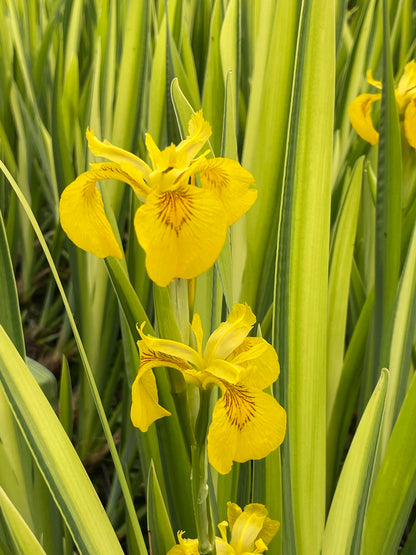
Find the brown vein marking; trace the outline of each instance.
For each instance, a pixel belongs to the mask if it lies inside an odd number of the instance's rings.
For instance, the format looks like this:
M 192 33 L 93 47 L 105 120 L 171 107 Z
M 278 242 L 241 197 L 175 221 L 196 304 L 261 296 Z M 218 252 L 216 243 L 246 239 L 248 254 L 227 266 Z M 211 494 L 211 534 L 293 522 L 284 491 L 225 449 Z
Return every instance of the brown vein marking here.
M 129 174 L 124 170 L 121 169 L 121 167 L 115 168 L 112 163 L 104 163 L 98 168 L 94 168 L 89 171 L 95 172 L 97 176 L 100 180 L 105 179 L 114 179 L 118 180 L 123 179 L 126 183 L 130 183 L 134 186 L 139 187 L 139 185 L 135 179 Z
M 192 219 L 194 206 L 193 199 L 187 190 L 179 190 L 177 191 L 167 191 L 161 194 L 158 203 L 158 219 L 177 234 L 178 236 L 183 225 Z
M 240 432 L 248 422 L 254 417 L 256 410 L 254 398 L 247 390 L 244 386 L 227 384 L 227 388 L 224 394 L 224 403 L 228 419 L 232 425 L 236 427 Z
M 140 365 L 141 367 L 150 362 L 152 363 L 157 362 L 157 366 L 169 366 L 178 367 L 179 369 L 184 371 L 192 368 L 192 366 L 182 359 L 162 352 L 149 349 L 141 354 L 141 359 Z
M 213 163 L 205 173 L 204 171 L 204 177 L 209 183 L 210 188 L 217 192 L 217 193 L 221 193 L 224 188 L 228 185 L 230 180 L 229 175 L 220 164 L 216 163 L 216 164 Z

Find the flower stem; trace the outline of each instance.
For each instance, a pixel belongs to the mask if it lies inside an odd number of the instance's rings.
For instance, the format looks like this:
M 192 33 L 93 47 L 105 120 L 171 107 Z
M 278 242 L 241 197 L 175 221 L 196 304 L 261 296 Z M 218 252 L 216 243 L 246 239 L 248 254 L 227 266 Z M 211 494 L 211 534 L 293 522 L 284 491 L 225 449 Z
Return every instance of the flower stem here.
M 200 407 L 195 428 L 195 442 L 192 446 L 191 450 L 192 456 L 192 491 L 194 510 L 199 544 L 198 547 L 200 555 L 216 555 L 215 543 L 215 539 L 211 514 L 208 483 L 207 435 L 209 420 L 209 411 L 210 391 L 202 390 L 200 394 Z

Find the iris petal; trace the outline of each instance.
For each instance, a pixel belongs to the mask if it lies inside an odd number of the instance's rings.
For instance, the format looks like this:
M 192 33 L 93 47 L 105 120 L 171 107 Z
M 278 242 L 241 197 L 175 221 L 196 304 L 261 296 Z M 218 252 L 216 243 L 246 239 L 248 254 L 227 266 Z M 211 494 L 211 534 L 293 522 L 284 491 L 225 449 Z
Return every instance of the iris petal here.
M 197 345 L 197 349 L 199 354 L 202 356 L 203 331 L 201 319 L 199 315 L 200 314 L 195 313 L 193 316 L 192 325 L 192 329 L 194 333 Z
M 230 226 L 243 216 L 254 203 L 257 197 L 257 190 L 250 187 L 255 181 L 251 173 L 245 169 L 235 160 L 224 158 L 213 158 L 202 163 L 199 170 L 202 187 L 213 191 L 220 199 L 224 205 L 227 216 L 227 225 Z
M 259 389 L 264 389 L 278 379 L 280 368 L 277 354 L 274 348 L 261 337 L 247 337 L 235 351 L 227 359 L 230 363 L 245 367 L 247 371 L 242 373 L 244 377 L 243 382 L 250 387 L 255 387 Z
M 244 510 L 235 521 L 232 528 L 232 533 L 230 543 L 233 546 L 237 553 L 253 552 L 255 541 L 259 535 L 262 529 L 264 521 L 268 513 L 264 505 L 253 503 L 246 506 Z
M 132 388 L 132 397 L 131 418 L 134 426 L 138 427 L 143 432 L 147 430 L 151 423 L 160 418 L 170 415 L 168 411 L 159 405 L 157 388 L 155 378 L 152 369 L 156 367 L 169 367 L 180 371 L 184 377 L 190 377 L 198 372 L 187 361 L 182 358 L 184 349 L 188 349 L 192 351 L 191 347 L 173 341 L 163 340 L 146 336 L 141 332 L 143 339 L 138 341 L 138 345 L 140 353 L 140 367 Z M 172 344 L 178 348 L 172 350 Z M 164 351 L 156 349 L 165 347 Z
M 399 108 L 403 108 L 403 103 L 407 101 L 411 95 L 415 95 L 416 81 L 416 64 L 414 60 L 406 64 L 402 77 L 401 77 L 396 91 L 399 98 Z
M 156 420 L 165 416 L 169 416 L 171 413 L 158 404 L 158 395 L 155 377 L 152 371 L 148 370 L 147 372 L 137 375 L 132 387 L 132 395 L 131 418 L 133 425 L 140 429 L 142 432 L 146 432 L 151 424 Z
M 251 389 L 239 384 L 235 385 L 225 384 L 222 396 L 215 405 L 208 435 L 208 457 L 211 464 L 220 474 L 227 474 L 231 469 L 233 461 L 245 462 L 251 459 L 260 459 L 266 456 L 280 445 L 284 439 L 286 428 L 286 412 L 272 396 L 261 391 Z
M 150 173 L 151 169 L 144 161 L 130 152 L 113 145 L 108 140 L 101 141 L 96 138 L 93 131 L 88 128 L 86 134 L 87 137 L 89 148 L 95 155 L 107 158 L 113 162 L 120 164 L 122 162 L 128 162 L 134 165 L 142 173 L 145 178 Z
M 139 330 L 142 340 L 137 342 L 141 353 L 146 351 L 146 363 L 149 351 L 153 354 L 149 361 L 152 368 L 158 366 L 167 366 L 175 368 L 181 371 L 182 373 L 193 368 L 190 362 L 197 366 L 201 366 L 201 359 L 198 353 L 193 349 L 187 345 L 176 341 L 159 338 L 143 334 L 143 324 Z M 142 354 L 141 367 L 144 363 L 143 355 Z M 174 365 L 169 364 L 170 359 Z
M 210 124 L 203 118 L 202 112 L 201 110 L 193 114 L 189 122 L 188 129 L 189 134 L 186 139 L 181 142 L 177 147 L 177 151 L 186 153 L 186 155 L 189 161 L 193 159 L 197 155 L 212 133 Z
M 408 104 L 405 112 L 404 123 L 404 128 L 406 137 L 408 142 L 409 142 L 410 146 L 416 149 L 416 98 L 412 98 Z
M 382 82 L 378 80 L 375 80 L 374 78 L 371 70 L 367 70 L 366 76 L 369 83 L 379 89 L 382 89 Z
M 211 335 L 207 342 L 204 355 L 207 360 L 212 360 L 218 358 L 225 359 L 241 344 L 256 322 L 256 318 L 251 309 L 247 304 L 235 304 L 226 321 L 222 323 Z
M 122 259 L 122 253 L 105 212 L 102 197 L 96 187 L 97 180 L 106 178 L 111 174 L 115 174 L 119 166 L 110 164 L 95 164 L 93 169 L 83 173 L 63 191 L 60 201 L 60 217 L 62 228 L 71 240 L 79 247 L 101 258 L 112 256 Z
M 242 511 L 241 507 L 238 504 L 230 502 L 227 502 L 227 518 L 230 529 L 231 533 L 232 532 L 234 524 L 238 517 L 241 515 Z
M 146 203 L 137 210 L 134 221 L 137 238 L 146 253 L 146 268 L 150 278 L 160 286 L 165 286 L 176 277 L 190 279 L 208 270 L 214 263 L 218 257 L 225 241 L 227 225 L 224 209 L 218 198 L 212 193 L 193 186 L 185 186 L 174 191 L 154 191 L 147 196 Z
M 373 145 L 378 144 L 379 138 L 379 134 L 375 129 L 371 117 L 372 103 L 380 99 L 382 94 L 371 94 L 367 93 L 358 96 L 349 106 L 349 115 L 351 123 L 356 132 L 366 141 Z

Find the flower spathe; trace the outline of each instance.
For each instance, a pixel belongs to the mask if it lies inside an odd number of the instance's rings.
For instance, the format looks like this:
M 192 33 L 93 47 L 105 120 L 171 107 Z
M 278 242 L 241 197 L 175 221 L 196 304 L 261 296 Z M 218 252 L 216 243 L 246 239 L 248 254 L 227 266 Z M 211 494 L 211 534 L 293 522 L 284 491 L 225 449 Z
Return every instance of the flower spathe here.
M 90 150 L 96 155 L 107 158 L 110 162 L 91 164 L 91 169 L 81 174 L 63 191 L 60 202 L 61 225 L 69 237 L 77 246 L 102 258 L 109 256 L 122 258 L 122 252 L 105 212 L 102 197 L 96 186 L 97 180 L 114 179 L 127 183 L 143 203 L 135 213 L 134 226 L 138 241 L 146 253 L 146 268 L 150 278 L 158 285 L 165 286 L 176 277 L 190 279 L 209 269 L 217 259 L 225 241 L 227 228 L 244 215 L 256 200 L 257 191 L 250 186 L 254 184 L 254 177 L 236 161 L 225 158 L 206 158 L 206 152 L 197 156 L 211 134 L 210 124 L 204 120 L 201 110 L 190 118 L 187 137 L 177 145 L 172 144 L 163 150 L 159 149 L 150 135 L 146 133 L 146 144 L 151 166 L 133 154 L 115 146 L 107 141 L 100 142 L 90 129 L 86 133 Z M 196 186 L 196 176 L 199 176 L 200 186 Z
M 218 555 L 238 555 L 261 554 L 269 548 L 267 547 L 277 532 L 280 526 L 279 522 L 268 517 L 268 511 L 264 505 L 257 503 L 252 503 L 245 506 L 244 511 L 235 503 L 228 502 L 227 513 L 228 522 L 224 521 L 218 525 L 222 537 L 216 537 L 215 543 L 216 547 L 216 551 Z M 187 539 L 183 538 L 184 531 L 179 531 L 178 536 L 179 544 L 170 549 L 167 555 L 199 555 L 198 546 L 198 540 L 194 539 Z M 227 536 L 227 530 L 228 526 L 230 531 L 231 536 L 229 542 Z
M 416 149 L 416 65 L 415 61 L 411 61 L 406 66 L 403 74 L 395 91 L 396 101 L 400 118 L 403 122 L 405 135 L 410 146 Z M 381 99 L 381 93 L 366 93 L 358 96 L 349 106 L 349 115 L 351 123 L 356 132 L 366 141 L 373 145 L 378 144 L 379 138 L 379 134 L 374 127 L 371 116 L 372 104 Z M 367 78 L 369 83 L 379 89 L 383 88 L 381 82 L 373 79 L 371 72 L 367 72 Z
M 137 342 L 140 352 L 140 367 L 132 388 L 131 418 L 134 425 L 145 432 L 152 422 L 171 413 L 159 405 L 156 383 L 152 368 L 163 366 L 179 370 L 187 381 L 205 389 L 217 385 L 223 393 L 215 405 L 208 433 L 208 460 L 217 471 L 224 474 L 230 471 L 233 461 L 242 462 L 252 459 L 261 459 L 279 446 L 284 439 L 286 428 L 286 412 L 274 398 L 263 390 L 277 379 L 280 371 L 277 354 L 273 347 L 260 337 L 246 337 L 257 320 L 247 304 L 235 304 L 226 322 L 221 323 L 208 339 L 204 350 L 202 350 L 203 335 L 200 317 L 195 313 L 192 324 L 197 349 L 175 341 L 160 339 L 144 334 L 142 325 L 139 331 L 142 339 Z

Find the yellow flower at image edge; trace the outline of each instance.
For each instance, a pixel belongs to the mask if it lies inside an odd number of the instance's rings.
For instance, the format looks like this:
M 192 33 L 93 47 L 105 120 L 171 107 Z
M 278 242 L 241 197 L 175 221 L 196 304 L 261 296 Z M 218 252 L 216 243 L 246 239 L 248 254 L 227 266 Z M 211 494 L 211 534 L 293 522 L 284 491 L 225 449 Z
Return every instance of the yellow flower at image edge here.
M 239 506 L 234 503 L 228 502 L 227 514 L 228 522 L 222 522 L 218 526 L 222 537 L 216 537 L 216 551 L 218 555 L 229 555 L 262 554 L 266 550 L 268 545 L 277 532 L 280 526 L 279 522 L 268 517 L 268 512 L 264 505 L 257 503 L 246 505 L 243 512 Z M 179 544 L 170 549 L 167 555 L 199 555 L 198 546 L 198 540 L 194 539 L 184 539 L 182 530 L 178 535 Z M 231 537 L 228 543 L 227 534 L 227 527 L 229 526 Z
M 196 157 L 211 134 L 210 124 L 203 119 L 202 112 L 197 112 L 191 118 L 189 124 L 189 135 L 177 145 L 172 144 L 161 151 L 157 146 L 150 135 L 146 133 L 146 144 L 152 167 L 135 155 L 106 141 L 100 142 L 91 130 L 87 130 L 88 147 L 95 155 L 107 158 L 110 162 L 91 164 L 91 169 L 81 174 L 63 191 L 60 202 L 61 225 L 68 236 L 77 246 L 102 258 L 109 256 L 122 258 L 122 253 L 105 212 L 102 197 L 96 186 L 97 180 L 114 179 L 127 183 L 143 203 L 136 212 L 134 225 L 138 241 L 146 253 L 146 268 L 150 278 L 160 286 L 165 286 L 176 277 L 190 279 L 209 269 L 217 259 L 225 241 L 227 228 L 243 216 L 256 200 L 257 191 L 250 186 L 254 184 L 254 177 L 236 161 L 225 158 L 206 158 L 206 152 Z M 196 186 L 196 176 L 199 176 L 201 187 Z
M 246 337 L 257 320 L 247 304 L 235 304 L 228 318 L 210 336 L 202 352 L 203 337 L 201 321 L 197 314 L 193 317 L 192 327 L 197 346 L 196 350 L 179 342 L 152 337 L 143 333 L 143 324 L 139 330 L 142 339 L 137 342 L 140 352 L 140 367 L 132 388 L 132 399 L 131 418 L 134 425 L 144 432 L 157 419 L 171 414 L 159 405 L 156 381 L 152 369 L 156 367 L 167 367 L 179 370 L 186 381 L 205 389 L 217 385 L 223 394 L 215 405 L 208 434 L 208 460 L 218 472 L 224 474 L 230 472 L 233 461 L 242 462 L 252 459 L 262 459 L 282 443 L 286 429 L 286 413 L 274 397 L 263 390 L 277 379 L 280 371 L 277 354 L 273 347 L 260 337 Z
M 403 74 L 395 91 L 396 101 L 398 109 L 399 115 L 403 121 L 405 135 L 410 146 L 416 149 L 416 64 L 414 60 L 406 65 Z M 352 126 L 361 138 L 373 145 L 378 144 L 379 138 L 379 134 L 374 127 L 371 116 L 372 104 L 381 99 L 381 93 L 372 94 L 366 93 L 358 96 L 349 106 L 349 115 Z M 368 82 L 377 88 L 381 89 L 382 85 L 380 81 L 375 81 L 369 71 L 367 75 Z

